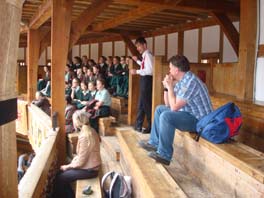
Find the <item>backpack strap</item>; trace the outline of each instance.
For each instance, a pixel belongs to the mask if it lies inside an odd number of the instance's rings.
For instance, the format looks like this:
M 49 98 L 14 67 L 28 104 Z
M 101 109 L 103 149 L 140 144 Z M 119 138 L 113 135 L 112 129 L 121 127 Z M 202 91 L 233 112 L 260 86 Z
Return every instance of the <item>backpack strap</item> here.
M 203 130 L 203 128 L 201 128 L 197 133 L 195 137 L 195 141 L 197 141 L 198 142 L 200 138 L 201 134 Z
M 105 182 L 110 175 L 112 179 L 114 177 L 112 176 L 116 173 L 114 171 L 110 171 L 106 173 L 103 177 L 101 182 L 101 186 L 105 195 L 107 192 L 105 188 L 104 187 Z

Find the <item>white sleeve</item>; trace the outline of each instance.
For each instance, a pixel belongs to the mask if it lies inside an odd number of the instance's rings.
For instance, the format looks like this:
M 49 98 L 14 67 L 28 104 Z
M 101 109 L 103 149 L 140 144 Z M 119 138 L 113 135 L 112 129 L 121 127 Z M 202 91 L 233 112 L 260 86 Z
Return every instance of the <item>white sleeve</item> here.
M 142 62 L 143 61 L 137 60 L 136 63 L 141 66 Z
M 148 53 L 144 56 L 146 56 L 145 58 L 144 65 L 144 69 L 142 69 L 136 70 L 137 74 L 144 76 L 147 75 L 152 75 L 153 71 L 152 73 L 153 69 L 153 56 L 149 53 Z

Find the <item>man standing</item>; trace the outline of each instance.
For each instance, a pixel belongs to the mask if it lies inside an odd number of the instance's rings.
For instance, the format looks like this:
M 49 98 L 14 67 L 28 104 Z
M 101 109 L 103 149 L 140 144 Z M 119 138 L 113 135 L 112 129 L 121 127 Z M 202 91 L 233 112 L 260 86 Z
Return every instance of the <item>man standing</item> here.
M 143 133 L 150 133 L 151 129 L 151 118 L 152 96 L 152 84 L 153 62 L 153 57 L 149 50 L 147 48 L 147 43 L 145 39 L 146 38 L 141 37 L 137 39 L 136 40 L 135 44 L 137 48 L 137 49 L 142 56 L 142 61 L 141 61 L 137 58 L 139 57 L 133 56 L 133 60 L 139 65 L 140 65 L 140 69 L 136 70 L 132 68 L 131 73 L 132 75 L 137 74 L 141 75 L 140 76 L 140 94 L 139 99 L 137 116 L 135 126 L 135 130 L 136 130 Z M 146 115 L 147 121 L 148 124 L 146 129 L 142 130 L 145 115 Z
M 164 99 L 165 105 L 159 105 L 155 110 L 153 127 L 151 131 L 151 135 L 148 142 L 140 141 L 139 145 L 150 152 L 148 156 L 165 165 L 169 165 L 173 154 L 173 145 L 175 129 L 178 129 L 182 131 L 188 131 L 192 132 L 196 131 L 196 124 L 200 118 L 201 118 L 213 111 L 208 91 L 204 83 L 190 71 L 189 61 L 185 56 L 177 55 L 170 58 L 169 62 L 170 74 L 165 76 L 163 83 L 164 87 Z

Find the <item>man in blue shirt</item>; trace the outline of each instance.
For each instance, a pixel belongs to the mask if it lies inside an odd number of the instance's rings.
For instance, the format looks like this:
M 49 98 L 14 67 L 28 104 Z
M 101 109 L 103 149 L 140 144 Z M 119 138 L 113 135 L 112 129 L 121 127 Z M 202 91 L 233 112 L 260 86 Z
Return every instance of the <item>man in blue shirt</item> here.
M 190 71 L 189 61 L 185 56 L 177 55 L 170 58 L 169 62 L 170 74 L 166 75 L 163 81 L 164 89 L 164 99 L 165 105 L 160 105 L 156 108 L 154 116 L 154 122 L 152 126 L 150 138 L 148 142 L 140 141 L 139 145 L 150 152 L 148 156 L 165 165 L 169 165 L 173 154 L 173 144 L 175 129 L 178 129 L 182 131 L 189 131 L 193 132 L 196 131 L 196 124 L 198 120 L 213 111 L 208 91 L 204 83 Z

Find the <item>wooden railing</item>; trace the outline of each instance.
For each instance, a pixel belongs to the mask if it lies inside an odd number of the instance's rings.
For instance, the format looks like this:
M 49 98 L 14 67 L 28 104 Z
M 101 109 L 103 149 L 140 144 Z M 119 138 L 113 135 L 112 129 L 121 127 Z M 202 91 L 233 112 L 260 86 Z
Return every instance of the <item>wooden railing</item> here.
M 28 106 L 28 136 L 31 144 L 33 148 L 36 153 L 36 155 L 26 173 L 20 182 L 18 187 L 19 193 L 19 197 L 27 198 L 34 197 L 48 197 L 52 190 L 53 182 L 58 166 L 58 151 L 56 145 L 59 129 L 53 130 L 51 118 L 40 109 L 33 105 Z

